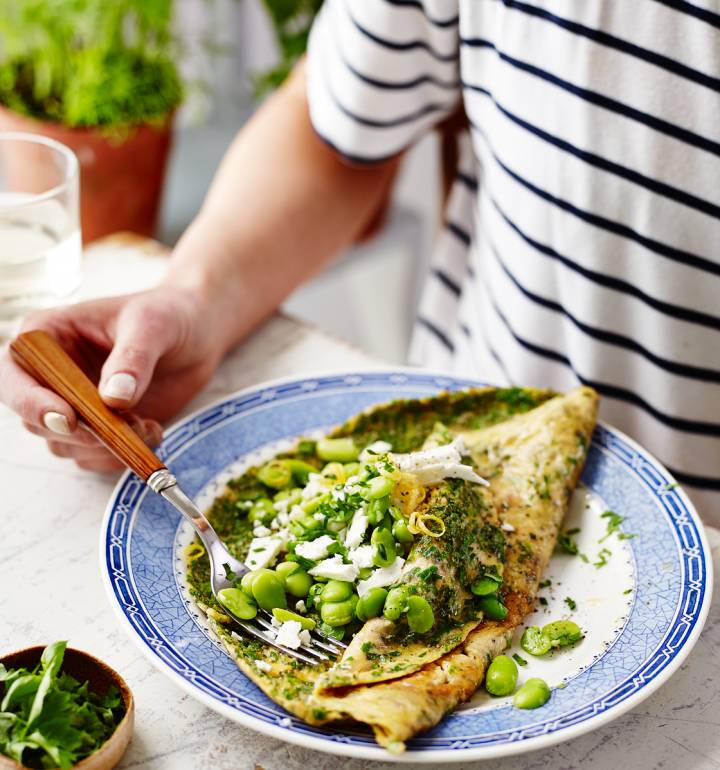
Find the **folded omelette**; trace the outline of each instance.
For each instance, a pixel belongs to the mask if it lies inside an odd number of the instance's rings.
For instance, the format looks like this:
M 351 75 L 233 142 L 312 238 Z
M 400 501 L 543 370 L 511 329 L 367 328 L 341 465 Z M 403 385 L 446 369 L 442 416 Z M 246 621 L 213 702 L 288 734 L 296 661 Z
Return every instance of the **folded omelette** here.
M 533 608 L 539 581 L 554 549 L 559 530 L 584 464 L 596 420 L 597 394 L 583 386 L 564 395 L 538 389 L 474 389 L 422 399 L 400 400 L 366 410 L 329 434 L 363 450 L 358 462 L 343 466 L 355 473 L 343 487 L 316 456 L 321 446 L 302 439 L 294 451 L 280 456 L 275 470 L 287 466 L 310 475 L 304 490 L 281 490 L 272 508 L 289 522 L 287 531 L 268 517 L 258 525 L 258 502 L 268 496 L 267 473 L 254 467 L 232 482 L 207 513 L 218 533 L 237 557 L 265 570 L 283 555 L 323 584 L 337 575 L 361 595 L 353 600 L 360 607 L 371 586 L 383 586 L 374 594 L 406 597 L 405 615 L 389 612 L 389 598 L 382 613 L 367 619 L 360 610 L 344 628 L 332 629 L 321 621 L 317 591 L 288 608 L 313 619 L 332 634 L 338 629 L 348 646 L 341 659 L 309 667 L 266 644 L 239 636 L 209 590 L 207 561 L 198 548 L 188 559 L 190 589 L 221 642 L 243 672 L 284 709 L 314 725 L 350 720 L 371 726 L 380 745 L 401 752 L 407 739 L 432 727 L 479 688 L 489 662 L 507 647 L 515 629 Z M 383 474 L 389 481 L 387 528 L 398 531 L 390 515 L 412 533 L 389 566 L 368 568 L 367 556 L 378 556 L 379 545 L 369 544 L 373 506 L 363 499 L 363 484 L 381 491 Z M 362 507 L 341 530 L 314 539 L 302 531 L 304 520 L 330 527 L 332 512 L 356 491 Z M 322 500 L 330 500 L 309 515 L 307 489 L 330 483 Z M 431 626 L 410 622 L 408 603 L 430 609 Z M 277 550 L 278 533 L 303 533 L 264 563 L 265 549 Z M 362 481 L 368 469 L 382 481 Z M 290 507 L 282 501 L 292 499 L 302 504 Z M 460 463 L 452 462 L 451 453 L 462 456 Z

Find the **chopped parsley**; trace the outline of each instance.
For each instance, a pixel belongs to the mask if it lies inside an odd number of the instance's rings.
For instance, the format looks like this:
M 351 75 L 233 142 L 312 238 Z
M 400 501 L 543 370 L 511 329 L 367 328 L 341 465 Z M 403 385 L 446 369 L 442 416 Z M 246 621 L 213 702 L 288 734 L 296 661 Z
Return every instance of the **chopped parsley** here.
M 549 588 L 552 584 L 552 580 L 548 579 L 545 579 L 539 583 L 539 589 Z
M 596 561 L 592 562 L 593 566 L 600 568 L 605 566 L 608 562 L 610 556 L 612 556 L 612 551 L 606 548 L 602 548 L 599 553 Z
M 522 666 L 526 666 L 527 665 L 527 661 L 518 654 L 514 653 L 512 657 L 518 665 Z
M 577 606 L 577 605 L 576 601 L 572 598 L 568 596 L 569 597 L 565 597 L 564 602 L 568 607 L 571 611 L 572 611 L 576 610 Z
M 561 532 L 558 538 L 558 547 L 563 551 L 571 555 L 578 555 L 580 554 L 578 546 L 573 536 L 578 534 L 581 530 L 577 528 L 572 529 Z
M 618 540 L 627 540 L 636 536 L 633 534 L 619 532 L 619 529 L 622 523 L 626 518 L 610 510 L 607 510 L 601 514 L 601 518 L 607 519 L 607 525 L 606 534 L 597 542 L 602 543 L 609 537 L 616 533 L 618 534 Z

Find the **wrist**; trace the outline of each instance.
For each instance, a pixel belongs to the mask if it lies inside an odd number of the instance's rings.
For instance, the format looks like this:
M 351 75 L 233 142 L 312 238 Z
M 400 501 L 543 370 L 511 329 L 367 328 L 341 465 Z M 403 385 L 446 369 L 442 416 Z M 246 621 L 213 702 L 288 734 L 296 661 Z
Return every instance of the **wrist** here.
M 220 358 L 236 345 L 265 315 L 260 306 L 263 294 L 253 291 L 244 274 L 243 261 L 238 253 L 238 246 L 223 237 L 228 227 L 201 213 L 188 228 L 174 250 L 167 273 L 161 284 L 162 289 L 185 294 L 195 306 L 207 335 L 212 335 L 213 347 L 218 349 Z

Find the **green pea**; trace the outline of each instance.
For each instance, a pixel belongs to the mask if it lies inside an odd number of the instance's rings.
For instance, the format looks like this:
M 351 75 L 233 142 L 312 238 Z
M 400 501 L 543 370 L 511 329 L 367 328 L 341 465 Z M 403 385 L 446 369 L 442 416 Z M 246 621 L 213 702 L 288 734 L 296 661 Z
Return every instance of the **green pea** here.
M 335 627 L 324 622 L 321 622 L 318 626 L 318 631 L 324 636 L 330 637 L 341 641 L 345 635 L 346 629 L 344 626 L 339 626 Z
M 518 669 L 516 664 L 513 659 L 505 655 L 499 655 L 493 659 L 488 668 L 485 679 L 485 688 L 491 695 L 498 696 L 506 696 L 512 693 L 516 687 L 518 675 Z
M 321 617 L 324 622 L 333 627 L 341 626 L 345 626 L 353 620 L 358 599 L 355 594 L 345 601 L 323 603 L 321 606 Z
M 313 619 L 299 615 L 286 609 L 278 608 L 274 608 L 272 611 L 274 616 L 279 622 L 294 621 L 299 622 L 304 630 L 312 630 L 315 628 L 316 624 Z
M 343 438 L 324 438 L 319 440 L 316 445 L 316 453 L 319 458 L 327 462 L 334 461 L 345 463 L 357 461 L 360 451 L 350 436 Z
M 568 646 L 577 642 L 583 638 L 583 634 L 581 629 L 575 622 L 568 620 L 560 620 L 549 623 L 543 627 L 542 632 L 545 637 L 547 637 L 550 643 L 554 647 L 561 647 Z
M 382 521 L 383 517 L 389 506 L 389 498 L 383 498 L 371 500 L 367 507 L 366 512 L 370 524 L 377 525 Z
M 501 621 L 507 617 L 508 611 L 506 607 L 501 603 L 497 596 L 490 595 L 482 597 L 478 600 L 478 605 L 484 614 L 485 619 Z
M 350 598 L 353 593 L 353 584 L 348 582 L 332 579 L 327 582 L 322 592 L 321 597 L 322 602 L 340 602 Z
M 252 595 L 252 585 L 257 576 L 260 574 L 261 570 L 257 569 L 249 572 L 244 575 L 241 580 L 241 587 L 247 594 Z
M 485 577 L 479 579 L 471 585 L 471 592 L 478 596 L 484 596 L 496 593 L 499 585 L 499 581 L 492 577 L 485 576 Z
M 538 626 L 529 626 L 523 633 L 520 644 L 523 650 L 532 655 L 537 656 L 543 655 L 550 651 L 552 645 L 550 640 Z
M 397 621 L 402 613 L 406 611 L 408 599 L 408 589 L 404 586 L 397 586 L 390 589 L 384 604 L 383 615 L 388 619 L 392 621 Z
M 281 578 L 285 585 L 288 576 L 300 569 L 300 565 L 296 562 L 290 561 L 286 561 L 279 564 L 275 567 L 275 571 Z
M 274 572 L 270 570 L 262 570 L 253 581 L 251 587 L 253 596 L 261 608 L 269 611 L 278 607 L 285 609 L 287 605 L 285 592 L 282 579 Z
M 379 527 L 374 530 L 371 537 L 371 543 L 373 546 L 373 564 L 378 567 L 388 567 L 394 562 L 397 554 L 395 541 L 390 531 L 384 528 Z
M 309 515 L 313 514 L 322 504 L 329 501 L 331 496 L 328 493 L 303 502 L 300 505 L 304 512 Z
M 286 487 L 292 482 L 292 474 L 290 469 L 284 461 L 278 460 L 272 460 L 260 468 L 257 473 L 258 480 L 265 485 L 274 489 L 281 489 Z
M 359 599 L 356 608 L 356 615 L 359 620 L 364 621 L 379 616 L 381 613 L 388 593 L 386 589 L 378 587 L 370 589 L 365 595 Z
M 285 577 L 285 587 L 287 592 L 294 597 L 299 598 L 306 598 L 313 584 L 312 578 L 308 573 L 303 570 L 298 570 Z
M 414 538 L 408 527 L 407 523 L 403 520 L 396 520 L 392 527 L 392 536 L 399 542 L 405 544 L 412 543 Z
M 267 498 L 259 498 L 253 505 L 248 515 L 248 520 L 252 522 L 260 522 L 265 525 L 269 524 L 275 517 L 277 513 L 271 500 Z
M 257 608 L 254 600 L 243 591 L 236 588 L 226 588 L 219 591 L 217 595 L 218 601 L 229 611 L 235 616 L 244 620 L 249 620 L 253 618 L 257 615 Z
M 301 460 L 295 459 L 286 459 L 284 462 L 289 469 L 295 482 L 300 485 L 304 486 L 308 481 L 309 474 L 317 472 L 317 468 Z
M 518 708 L 527 709 L 534 709 L 543 706 L 551 698 L 551 692 L 549 687 L 545 681 L 539 678 L 530 678 L 515 694 L 513 701 L 513 705 Z
M 395 485 L 395 483 L 389 478 L 382 476 L 378 476 L 371 479 L 369 482 L 366 493 L 366 497 L 370 500 L 384 498 L 390 495 Z
M 417 633 L 425 633 L 430 630 L 434 623 L 434 615 L 431 607 L 427 600 L 422 597 L 415 595 L 411 595 L 407 600 L 407 618 L 408 624 L 411 630 Z

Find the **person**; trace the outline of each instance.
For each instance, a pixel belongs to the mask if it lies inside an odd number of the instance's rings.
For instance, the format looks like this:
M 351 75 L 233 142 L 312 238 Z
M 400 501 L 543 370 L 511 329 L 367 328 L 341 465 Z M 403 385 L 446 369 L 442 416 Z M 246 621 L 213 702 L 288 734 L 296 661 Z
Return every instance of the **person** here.
M 160 423 L 172 416 L 206 383 L 224 354 L 275 310 L 285 297 L 357 236 L 385 200 L 404 150 L 462 108 L 467 126 L 457 139 L 457 171 L 417 320 L 412 349 L 413 362 L 474 375 L 486 381 L 566 389 L 580 381 L 594 386 L 603 397 L 601 414 L 660 457 L 690 493 L 708 523 L 720 524 L 720 309 L 720 15 L 699 0 L 590 0 L 326 0 L 311 34 L 307 59 L 244 127 L 228 151 L 201 210 L 175 249 L 166 279 L 153 291 L 51 310 L 29 318 L 25 328 L 47 328 L 96 377 L 106 403 L 138 414 L 137 428 L 150 443 L 159 439 Z M 47 439 L 51 451 L 91 470 L 110 470 L 116 462 L 82 429 L 68 405 L 20 371 L 4 351 L 0 365 L 0 397 L 20 414 L 29 430 Z

